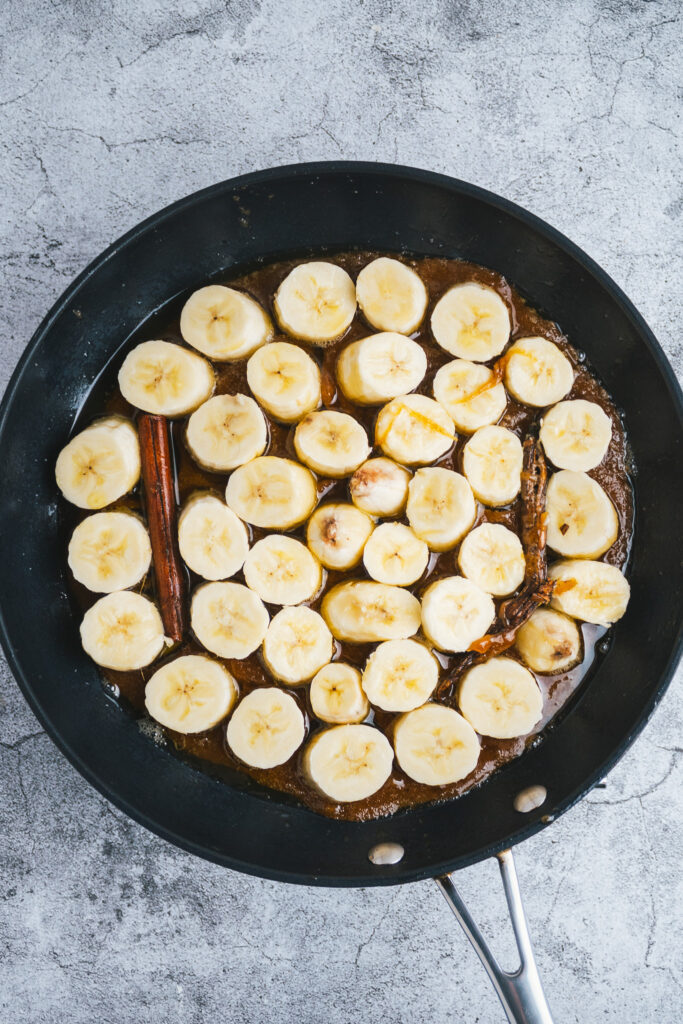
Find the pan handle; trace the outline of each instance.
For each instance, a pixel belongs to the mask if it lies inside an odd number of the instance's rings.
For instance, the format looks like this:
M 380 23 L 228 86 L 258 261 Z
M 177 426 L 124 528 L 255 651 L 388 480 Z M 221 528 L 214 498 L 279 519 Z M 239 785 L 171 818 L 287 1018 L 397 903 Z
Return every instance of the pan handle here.
M 507 972 L 502 969 L 493 955 L 452 880 L 452 875 L 444 875 L 435 879 L 440 889 L 481 961 L 500 999 L 510 1024 L 553 1024 L 552 1018 L 535 962 L 512 852 L 508 849 L 497 855 L 509 911 L 520 959 L 520 966 L 515 972 Z

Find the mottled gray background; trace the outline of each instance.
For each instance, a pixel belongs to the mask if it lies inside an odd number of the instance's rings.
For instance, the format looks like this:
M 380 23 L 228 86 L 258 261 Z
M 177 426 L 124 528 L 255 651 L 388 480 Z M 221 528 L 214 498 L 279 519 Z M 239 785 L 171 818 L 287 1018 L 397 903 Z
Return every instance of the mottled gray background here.
M 512 3 L 309 0 L 221 2 L 4 0 L 0 64 L 0 254 L 3 272 L 0 383 L 4 384 L 37 324 L 70 279 L 119 234 L 172 200 L 230 175 L 279 163 L 338 157 L 402 162 L 456 175 L 499 192 L 545 218 L 586 249 L 634 299 L 678 369 L 683 369 L 679 323 L 681 266 L 680 83 L 680 2 L 524 0 Z M 0 1018 L 13 1024 L 127 1024 L 224 1019 L 233 1022 L 492 1022 L 503 1018 L 483 973 L 432 882 L 386 890 L 337 891 L 288 887 L 236 875 L 180 852 L 129 821 L 86 785 L 42 733 L 4 665 L 1 690 Z M 678 1024 L 683 1014 L 681 911 L 682 788 L 681 687 L 675 683 L 651 724 L 606 784 L 517 854 L 540 965 L 558 1023 Z M 510 953 L 494 865 L 484 863 L 461 874 L 461 885 L 485 929 Z

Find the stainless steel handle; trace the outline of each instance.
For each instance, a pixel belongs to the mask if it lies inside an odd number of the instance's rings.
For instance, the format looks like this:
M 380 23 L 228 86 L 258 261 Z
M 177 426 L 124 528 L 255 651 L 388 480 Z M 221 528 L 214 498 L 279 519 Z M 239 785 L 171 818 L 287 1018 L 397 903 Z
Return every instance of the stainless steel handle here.
M 502 969 L 493 955 L 460 895 L 450 875 L 445 875 L 435 879 L 444 896 L 480 959 L 500 999 L 510 1024 L 554 1024 L 542 986 L 535 962 L 513 857 L 511 849 L 498 854 L 498 859 L 506 898 L 520 959 L 520 966 L 515 972 L 507 972 Z

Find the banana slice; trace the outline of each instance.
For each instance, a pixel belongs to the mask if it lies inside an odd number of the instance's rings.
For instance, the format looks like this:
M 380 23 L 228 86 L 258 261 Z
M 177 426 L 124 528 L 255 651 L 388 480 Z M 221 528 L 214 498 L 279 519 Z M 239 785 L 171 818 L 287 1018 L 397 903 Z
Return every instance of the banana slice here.
M 302 744 L 305 734 L 305 723 L 303 714 L 294 698 L 277 687 L 261 687 L 248 693 L 238 705 L 228 723 L 226 734 L 227 743 L 233 754 L 244 763 L 260 769 L 270 769 L 285 763 Z
M 361 685 L 361 674 L 356 668 L 341 662 L 331 662 L 322 668 L 311 681 L 309 693 L 312 711 L 322 721 L 332 724 L 357 724 L 369 715 L 370 706 Z
M 180 319 L 180 331 L 184 340 L 193 347 L 215 361 L 234 361 L 248 356 L 272 337 L 273 328 L 269 318 L 261 306 L 247 294 L 221 285 L 209 285 L 194 292 L 184 305 Z
M 504 300 L 491 288 L 472 282 L 467 282 L 453 287 L 439 300 L 434 308 L 431 319 L 432 333 L 438 344 L 446 351 L 457 357 L 476 362 L 485 362 L 499 355 L 507 344 L 511 328 L 509 312 Z
M 397 639 L 381 643 L 369 657 L 362 675 L 362 687 L 371 704 L 390 712 L 406 712 L 418 707 L 428 700 L 438 683 L 439 667 L 437 660 L 424 644 L 412 639 Z
M 152 675 L 145 687 L 145 705 L 150 716 L 167 728 L 183 734 L 199 733 L 211 729 L 224 719 L 234 705 L 237 695 L 237 685 L 233 677 L 224 666 L 210 658 L 199 655 L 185 655 L 165 664 Z
M 382 732 L 371 726 L 363 724 L 336 725 L 317 733 L 309 743 L 303 756 L 303 767 L 312 784 L 331 800 L 340 803 L 357 801 L 367 798 L 381 788 L 390 776 L 393 762 L 393 751 L 389 742 Z
M 161 652 L 165 643 L 162 621 L 155 605 L 145 597 L 130 591 L 122 591 L 105 595 L 87 610 L 83 618 L 80 629 L 82 645 L 86 653 L 100 666 L 120 671 L 133 671 L 149 665 Z
M 549 577 L 558 582 L 551 601 L 551 607 L 577 619 L 598 625 L 608 626 L 619 620 L 625 613 L 630 595 L 629 583 L 618 568 L 603 562 L 580 559 L 557 562 L 549 568 Z
M 320 589 L 322 582 L 322 568 L 319 561 L 303 543 L 287 535 L 272 534 L 258 541 L 247 554 L 244 565 L 244 576 L 246 584 L 266 603 L 281 605 L 296 605 L 313 597 Z
M 55 471 L 57 485 L 66 499 L 80 508 L 91 510 L 102 508 L 117 500 L 136 486 L 140 475 L 140 456 L 137 432 L 130 421 L 117 417 L 110 417 L 95 422 L 75 436 L 61 451 L 57 459 Z
M 364 547 L 374 528 L 374 524 L 369 516 L 353 505 L 341 503 L 324 505 L 316 509 L 309 520 L 307 528 L 307 543 L 313 553 L 327 569 L 343 570 L 353 568 L 361 559 Z
M 483 504 L 495 507 L 506 505 L 515 499 L 521 488 L 521 475 L 523 459 L 522 445 L 516 434 L 506 428 L 493 425 L 478 429 L 465 446 L 463 454 L 463 469 L 475 495 Z
M 458 701 L 461 712 L 478 734 L 499 739 L 509 739 L 528 734 L 542 717 L 543 697 L 532 673 L 510 657 L 492 657 L 485 662 L 475 666 L 465 673 L 459 688 Z
M 124 399 L 132 405 L 148 413 L 170 417 L 179 417 L 191 412 L 208 399 L 214 390 L 215 378 L 211 365 L 204 358 L 178 345 L 161 340 L 140 343 L 126 356 L 118 374 L 119 387 Z
M 574 372 L 570 362 L 557 345 L 541 337 L 521 338 L 513 344 L 506 355 L 505 382 L 508 391 L 521 403 L 536 407 L 545 407 L 558 402 L 571 390 L 574 378 Z
M 378 330 L 398 332 L 409 335 L 419 327 L 424 317 L 428 300 L 427 289 L 419 276 L 414 270 L 395 259 L 380 256 L 365 266 L 358 275 L 356 282 L 356 294 L 359 306 L 368 322 Z
M 339 412 L 327 410 L 311 413 L 297 425 L 294 435 L 294 446 L 299 459 L 316 472 L 323 475 L 337 478 L 351 473 L 368 458 L 371 449 L 364 429 L 352 416 Z
M 406 514 L 413 532 L 434 551 L 444 551 L 454 547 L 472 526 L 476 517 L 476 503 L 469 483 L 461 474 L 439 467 L 418 469 L 410 482 Z
M 318 407 L 321 400 L 321 380 L 319 367 L 311 357 L 299 346 L 285 342 L 273 342 L 255 351 L 247 363 L 247 382 L 254 396 L 272 417 L 286 423 L 296 422 Z
M 241 569 L 249 549 L 247 530 L 241 520 L 218 498 L 210 494 L 198 494 L 187 503 L 180 515 L 178 523 L 178 539 L 181 556 L 191 570 L 206 580 L 216 581 L 228 579 Z
M 497 423 L 505 410 L 507 403 L 507 397 L 503 384 L 496 381 L 493 371 L 486 366 L 459 359 L 446 364 L 439 369 L 433 380 L 433 392 L 435 398 L 452 418 L 457 430 L 466 433 L 471 433 L 484 426 Z
M 427 370 L 427 358 L 422 346 L 399 333 L 386 332 L 367 337 L 348 345 L 341 353 L 336 365 L 336 376 L 340 387 L 346 397 L 355 402 L 368 405 L 379 404 L 413 391 L 421 382 Z
M 427 544 L 416 536 L 411 528 L 399 522 L 380 524 L 374 531 L 366 543 L 363 554 L 363 561 L 368 574 L 375 580 L 381 583 L 402 586 L 408 586 L 416 582 L 425 571 L 429 558 L 429 550 Z
M 583 655 L 583 643 L 580 629 L 574 620 L 557 611 L 543 607 L 536 610 L 529 619 L 519 630 L 516 637 L 516 647 L 525 664 L 533 671 L 545 675 L 554 675 L 566 672 L 582 661 Z
M 585 472 L 599 466 L 608 450 L 612 434 L 612 424 L 610 418 L 597 403 L 578 399 L 560 402 L 549 410 L 542 419 L 539 434 L 546 456 L 557 468 Z
M 618 517 L 612 502 L 599 484 L 585 473 L 563 470 L 552 475 L 548 484 L 546 501 L 547 543 L 556 553 L 569 557 L 597 558 L 609 549 L 617 538 L 619 527 Z
M 189 418 L 186 430 L 186 443 L 191 454 L 200 465 L 213 472 L 228 472 L 262 454 L 267 445 L 267 428 L 265 419 L 256 402 L 251 398 L 242 394 L 230 395 L 226 394 L 214 396 L 200 406 Z
M 411 394 L 392 400 L 379 411 L 375 429 L 375 442 L 390 457 L 401 463 L 408 465 L 425 464 L 436 460 L 451 448 L 455 439 L 455 428 L 450 417 L 438 402 L 423 395 Z
M 285 607 L 274 616 L 267 630 L 263 644 L 263 657 L 266 665 L 275 678 L 287 684 L 294 685 L 308 681 L 325 665 L 330 662 L 334 651 L 333 637 L 321 615 L 306 606 Z
M 362 464 L 352 476 L 349 484 L 350 496 L 355 506 L 372 516 L 382 517 L 398 515 L 404 510 L 408 494 L 408 485 L 411 478 L 410 472 L 390 459 L 380 457 L 371 459 Z
M 149 570 L 152 554 L 148 532 L 143 523 L 132 514 L 121 512 L 103 512 L 87 517 L 74 530 L 68 547 L 68 563 L 75 579 L 89 590 L 101 593 L 110 593 L 135 586 Z
M 432 583 L 423 594 L 421 611 L 423 632 L 436 647 L 443 651 L 457 653 L 466 651 L 474 641 L 485 635 L 495 618 L 495 607 L 491 596 L 469 580 L 459 577 L 446 577 Z
M 287 530 L 304 521 L 311 513 L 317 502 L 316 481 L 308 469 L 291 460 L 273 456 L 260 456 L 233 471 L 226 486 L 226 503 L 244 521 L 259 528 Z
M 327 262 L 309 262 L 296 266 L 281 283 L 274 297 L 274 309 L 280 326 L 290 335 L 316 344 L 325 344 L 341 337 L 350 325 L 356 311 L 356 293 L 352 279 L 342 268 Z
M 408 591 L 398 587 L 368 581 L 349 581 L 338 585 L 325 594 L 320 611 L 334 636 L 339 640 L 354 643 L 368 643 L 409 637 L 416 633 L 420 625 L 420 602 Z
M 212 582 L 201 585 L 194 593 L 191 604 L 191 626 L 198 640 L 206 649 L 222 658 L 244 659 L 254 652 L 264 639 L 269 622 L 269 615 L 260 598 L 252 591 L 241 584 L 230 582 Z
M 462 574 L 486 592 L 498 597 L 512 594 L 523 582 L 525 571 L 525 557 L 521 542 L 517 535 L 501 524 L 484 523 L 471 531 L 463 540 L 458 555 L 458 563 Z
M 402 770 L 412 779 L 425 785 L 442 786 L 456 782 L 468 776 L 476 767 L 480 752 L 480 742 L 473 728 L 457 711 L 441 705 L 428 703 L 401 716 L 394 725 L 393 738 L 396 758 Z

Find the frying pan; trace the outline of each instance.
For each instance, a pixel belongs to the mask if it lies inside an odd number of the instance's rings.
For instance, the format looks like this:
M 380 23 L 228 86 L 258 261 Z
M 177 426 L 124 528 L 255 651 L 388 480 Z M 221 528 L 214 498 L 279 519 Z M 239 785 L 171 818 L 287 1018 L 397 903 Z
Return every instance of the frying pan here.
M 182 848 L 230 868 L 281 881 L 328 886 L 392 885 L 436 876 L 494 980 L 510 1021 L 551 1021 L 533 964 L 509 848 L 545 827 L 592 788 L 635 740 L 668 684 L 681 650 L 681 609 L 683 404 L 675 378 L 655 338 L 631 303 L 599 267 L 566 238 L 521 208 L 471 185 L 425 171 L 381 164 L 336 162 L 289 166 L 246 175 L 193 194 L 147 219 L 98 257 L 64 293 L 36 332 L 12 378 L 0 410 L 0 451 L 4 468 L 0 520 L 0 637 L 14 675 L 39 721 L 70 761 L 101 793 L 138 822 Z M 236 773 L 228 784 L 151 741 L 137 721 L 104 695 L 98 670 L 80 649 L 76 614 L 66 591 L 66 545 L 54 476 L 54 461 L 87 399 L 112 383 L 123 353 L 152 326 L 155 316 L 170 317 L 195 287 L 258 267 L 261 262 L 350 249 L 367 249 L 462 258 L 499 270 L 544 315 L 558 322 L 589 361 L 623 412 L 635 464 L 636 527 L 630 568 L 631 602 L 589 677 L 535 746 L 457 801 L 416 807 L 389 818 L 358 823 L 328 820 Z M 514 976 L 500 972 L 457 894 L 449 873 L 493 854 L 499 857 L 523 965 Z M 530 787 L 544 787 L 546 799 L 526 813 L 516 809 L 516 796 Z M 39 644 L 33 635 L 36 618 L 42 624 Z

